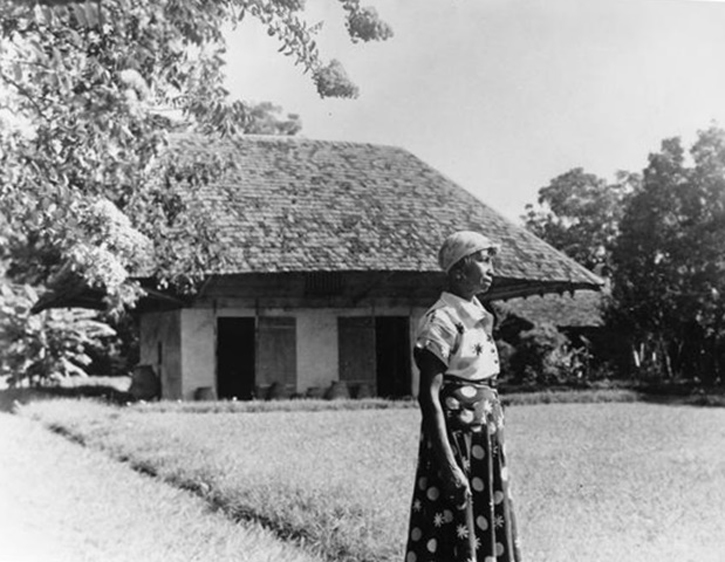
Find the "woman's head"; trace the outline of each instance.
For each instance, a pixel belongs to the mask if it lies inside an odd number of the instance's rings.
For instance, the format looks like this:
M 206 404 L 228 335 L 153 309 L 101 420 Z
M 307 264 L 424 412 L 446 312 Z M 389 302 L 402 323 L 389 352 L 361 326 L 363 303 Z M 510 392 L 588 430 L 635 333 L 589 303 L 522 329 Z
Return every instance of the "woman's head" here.
M 498 252 L 499 246 L 482 234 L 471 231 L 459 231 L 448 237 L 444 242 L 439 252 L 439 265 L 447 273 L 449 289 L 456 294 L 468 299 L 489 289 L 493 280 L 493 256 Z

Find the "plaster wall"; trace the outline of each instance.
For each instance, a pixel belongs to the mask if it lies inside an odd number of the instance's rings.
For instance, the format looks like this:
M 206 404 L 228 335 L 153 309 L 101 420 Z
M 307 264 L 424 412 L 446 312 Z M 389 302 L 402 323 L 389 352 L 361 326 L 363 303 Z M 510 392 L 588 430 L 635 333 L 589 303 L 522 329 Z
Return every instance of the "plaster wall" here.
M 182 368 L 181 345 L 181 311 L 171 311 L 169 312 L 150 313 L 142 315 L 140 322 L 140 364 L 151 366 L 161 382 L 161 398 L 166 399 L 182 399 Z
M 309 310 L 300 312 L 297 318 L 297 391 L 304 392 L 311 387 L 327 387 L 339 378 L 338 369 L 338 342 L 337 316 L 333 310 Z
M 184 309 L 181 313 L 181 323 L 182 397 L 185 401 L 194 399 L 194 392 L 199 388 L 207 387 L 216 389 L 216 355 L 215 351 L 216 327 L 216 318 L 213 309 Z

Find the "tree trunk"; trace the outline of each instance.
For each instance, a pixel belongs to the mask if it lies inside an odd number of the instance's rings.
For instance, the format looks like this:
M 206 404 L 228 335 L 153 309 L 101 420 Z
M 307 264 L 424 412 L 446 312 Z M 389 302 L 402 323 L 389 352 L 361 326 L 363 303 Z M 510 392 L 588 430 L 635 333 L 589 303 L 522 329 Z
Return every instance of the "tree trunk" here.
M 671 381 L 675 378 L 672 370 L 671 361 L 668 349 L 664 339 L 660 334 L 659 339 L 659 345 L 663 360 L 667 379 Z

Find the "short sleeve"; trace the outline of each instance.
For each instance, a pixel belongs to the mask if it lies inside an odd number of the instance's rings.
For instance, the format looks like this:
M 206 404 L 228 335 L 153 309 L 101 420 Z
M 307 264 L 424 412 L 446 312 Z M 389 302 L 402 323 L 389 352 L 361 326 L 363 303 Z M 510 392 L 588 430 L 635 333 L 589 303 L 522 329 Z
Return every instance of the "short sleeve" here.
M 454 352 L 458 333 L 453 322 L 447 316 L 436 311 L 432 311 L 421 320 L 416 337 L 415 347 L 421 349 L 426 349 L 431 352 L 442 361 L 448 367 L 450 355 Z

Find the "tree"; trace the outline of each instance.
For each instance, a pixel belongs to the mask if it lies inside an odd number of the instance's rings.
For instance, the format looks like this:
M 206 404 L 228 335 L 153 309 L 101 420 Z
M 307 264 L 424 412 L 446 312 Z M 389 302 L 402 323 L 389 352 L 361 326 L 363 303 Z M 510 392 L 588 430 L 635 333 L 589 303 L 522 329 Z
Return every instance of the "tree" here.
M 674 138 L 663 141 L 660 152 L 650 155 L 648 167 L 644 171 L 642 189 L 630 200 L 620 225 L 621 231 L 612 254 L 614 264 L 612 321 L 631 334 L 655 374 L 698 376 L 712 382 L 722 373 L 722 360 L 725 349 L 725 303 L 721 297 L 725 292 L 725 131 L 713 127 L 700 133 L 690 151 L 692 165 L 688 164 L 680 139 Z
M 338 61 L 323 62 L 314 38 L 319 27 L 304 20 L 304 0 L 221 0 L 214 2 L 189 2 L 182 0 L 27 1 L 4 2 L 0 8 L 0 96 L 4 112 L 0 129 L 0 238 L 4 239 L 0 259 L 9 261 L 9 274 L 19 281 L 36 285 L 79 282 L 105 293 L 115 309 L 134 303 L 141 291 L 131 278 L 141 272 L 189 290 L 219 262 L 213 232 L 205 231 L 204 211 L 194 204 L 193 193 L 182 195 L 183 188 L 213 179 L 218 163 L 163 159 L 169 132 L 179 125 L 168 116 L 171 109 L 182 114 L 187 125 L 202 133 L 231 135 L 243 132 L 294 132 L 298 119 L 276 120 L 274 106 L 251 106 L 230 98 L 223 86 L 225 43 L 221 25 L 253 17 L 280 41 L 280 53 L 291 57 L 310 76 L 321 96 L 354 97 L 358 93 Z M 338 0 L 346 13 L 346 25 L 352 41 L 386 40 L 393 33 L 372 8 L 361 7 L 358 0 Z M 146 203 L 156 204 L 155 212 L 131 213 Z M 190 240 L 180 235 L 181 231 L 198 233 Z M 199 251 L 188 251 L 194 243 Z
M 245 134 L 265 134 L 284 135 L 288 136 L 295 135 L 301 130 L 302 125 L 299 116 L 295 114 L 288 114 L 285 119 L 279 118 L 283 108 L 270 102 L 262 102 L 257 104 L 249 106 L 249 112 L 250 122 L 245 128 Z
M 618 172 L 615 183 L 611 184 L 593 174 L 587 173 L 581 168 L 575 168 L 555 178 L 538 192 L 538 206 L 526 205 L 527 214 L 523 218 L 526 228 L 589 269 L 609 269 L 612 245 L 618 234 L 619 224 L 628 197 L 638 189 L 639 177 L 626 172 Z

